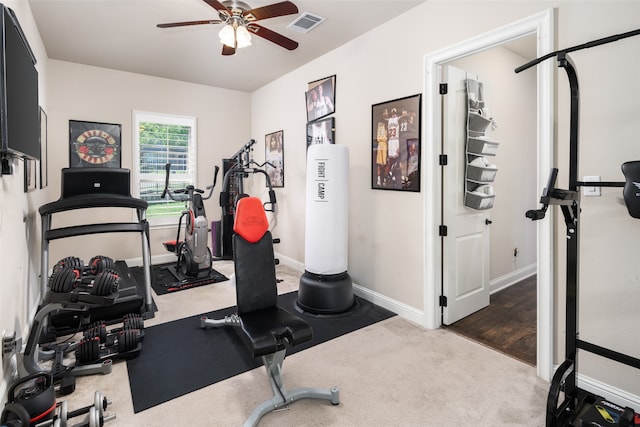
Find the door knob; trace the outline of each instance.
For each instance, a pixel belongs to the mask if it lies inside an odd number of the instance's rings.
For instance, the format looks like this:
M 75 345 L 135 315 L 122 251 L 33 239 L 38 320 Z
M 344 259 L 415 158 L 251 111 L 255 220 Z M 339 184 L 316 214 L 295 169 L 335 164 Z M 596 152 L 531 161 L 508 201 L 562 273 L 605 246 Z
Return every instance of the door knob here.
M 485 224 L 488 225 L 492 224 L 492 221 L 488 219 L 485 219 Z

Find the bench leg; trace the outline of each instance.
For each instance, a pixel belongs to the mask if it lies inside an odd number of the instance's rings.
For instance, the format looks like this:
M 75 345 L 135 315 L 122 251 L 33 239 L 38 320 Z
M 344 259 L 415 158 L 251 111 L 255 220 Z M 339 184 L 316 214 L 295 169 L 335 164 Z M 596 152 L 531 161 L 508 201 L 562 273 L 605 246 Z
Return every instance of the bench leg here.
M 332 389 L 322 388 L 299 388 L 289 391 L 284 387 L 281 372 L 286 350 L 281 350 L 273 354 L 262 357 L 263 362 L 266 369 L 273 395 L 273 396 L 256 407 L 244 424 L 244 427 L 250 427 L 257 426 L 262 416 L 270 412 L 283 407 L 300 399 L 318 399 L 330 401 L 334 405 L 339 405 L 339 390 L 335 385 Z

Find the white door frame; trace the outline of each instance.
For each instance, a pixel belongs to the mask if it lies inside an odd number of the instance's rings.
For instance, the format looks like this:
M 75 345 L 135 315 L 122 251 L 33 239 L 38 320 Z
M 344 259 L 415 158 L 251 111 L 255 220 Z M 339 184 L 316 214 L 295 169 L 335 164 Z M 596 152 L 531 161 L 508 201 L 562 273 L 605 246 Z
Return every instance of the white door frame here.
M 495 47 L 516 39 L 531 35 L 537 35 L 537 55 L 541 56 L 554 50 L 554 40 L 555 10 L 550 9 L 476 37 L 425 56 L 424 62 L 425 76 L 424 99 L 425 123 L 424 166 L 423 187 L 425 191 L 425 232 L 424 311 L 423 326 L 433 329 L 441 326 L 439 299 L 442 274 L 441 267 L 442 256 L 438 228 L 440 224 L 440 207 L 442 202 L 440 169 L 437 165 L 440 152 L 439 81 L 439 65 Z M 537 222 L 537 375 L 548 382 L 553 374 L 554 339 L 553 248 L 553 212 L 549 209 L 546 220 Z M 537 72 L 537 194 L 541 194 L 554 161 L 553 123 L 554 119 L 554 61 L 545 61 L 526 72 Z M 532 208 L 538 208 L 537 200 L 531 200 Z

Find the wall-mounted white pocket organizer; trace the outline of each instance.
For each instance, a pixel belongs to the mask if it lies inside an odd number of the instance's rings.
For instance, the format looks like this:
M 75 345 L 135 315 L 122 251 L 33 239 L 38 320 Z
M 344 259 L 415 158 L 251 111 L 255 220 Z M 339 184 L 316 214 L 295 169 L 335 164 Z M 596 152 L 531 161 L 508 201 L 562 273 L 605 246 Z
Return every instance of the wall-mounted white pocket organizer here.
M 494 204 L 495 193 L 493 187 L 490 183 L 494 182 L 498 168 L 488 160 L 486 156 L 495 156 L 498 148 L 499 144 L 486 135 L 487 130 L 495 126 L 495 120 L 488 115 L 485 105 L 482 82 L 475 80 L 467 79 L 467 127 L 465 181 L 465 198 L 464 203 L 466 207 L 478 210 L 491 209 Z

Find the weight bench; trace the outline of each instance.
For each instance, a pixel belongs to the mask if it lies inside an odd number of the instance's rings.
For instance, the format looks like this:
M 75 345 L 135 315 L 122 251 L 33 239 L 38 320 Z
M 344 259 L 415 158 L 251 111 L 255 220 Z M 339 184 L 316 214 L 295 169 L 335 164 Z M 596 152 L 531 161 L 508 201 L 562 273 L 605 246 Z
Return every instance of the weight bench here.
M 334 405 L 339 405 L 339 391 L 336 386 L 330 389 L 314 388 L 300 388 L 287 391 L 283 383 L 281 373 L 287 345 L 293 346 L 312 340 L 312 328 L 305 320 L 277 306 L 277 291 L 273 242 L 265 212 L 261 200 L 255 197 L 245 197 L 238 201 L 234 225 L 233 248 L 237 303 L 237 330 L 253 358 L 261 357 L 267 372 L 273 396 L 258 406 L 246 421 L 244 426 L 255 426 L 265 414 L 300 399 L 306 398 L 328 400 Z M 220 326 L 219 322 L 209 325 L 204 318 L 200 326 Z

